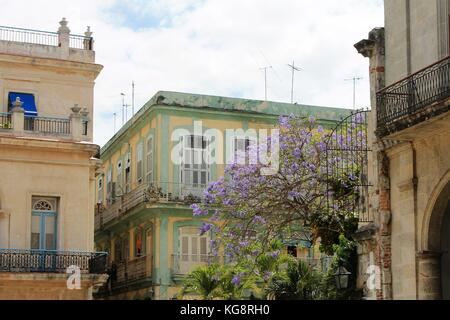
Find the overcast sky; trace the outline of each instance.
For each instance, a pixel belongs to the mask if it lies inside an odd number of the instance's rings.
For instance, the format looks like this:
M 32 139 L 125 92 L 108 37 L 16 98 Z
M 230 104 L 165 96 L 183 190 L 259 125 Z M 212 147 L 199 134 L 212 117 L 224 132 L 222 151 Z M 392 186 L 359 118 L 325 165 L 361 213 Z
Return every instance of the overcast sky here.
M 268 100 L 290 103 L 291 73 L 287 64 L 294 61 L 302 70 L 295 74 L 294 101 L 301 104 L 352 108 L 353 96 L 352 82 L 343 80 L 356 76 L 365 78 L 358 82 L 356 103 L 358 107 L 369 107 L 368 60 L 357 54 L 353 44 L 366 37 L 371 28 L 383 26 L 383 0 L 135 0 L 83 0 L 79 1 L 53 0 L 0 0 L 0 25 L 55 31 L 62 17 L 66 17 L 72 33 L 82 34 L 89 25 L 94 33 L 96 61 L 105 68 L 97 79 L 95 88 L 94 141 L 102 146 L 114 133 L 113 113 L 117 112 L 116 131 L 122 125 L 122 92 L 126 94 L 126 103 L 131 103 L 131 83 L 133 79 L 136 84 L 135 106 L 137 110 L 159 90 L 176 91 L 256 99 L 264 99 L 264 73 L 260 68 L 273 66 L 267 70 L 268 88 Z

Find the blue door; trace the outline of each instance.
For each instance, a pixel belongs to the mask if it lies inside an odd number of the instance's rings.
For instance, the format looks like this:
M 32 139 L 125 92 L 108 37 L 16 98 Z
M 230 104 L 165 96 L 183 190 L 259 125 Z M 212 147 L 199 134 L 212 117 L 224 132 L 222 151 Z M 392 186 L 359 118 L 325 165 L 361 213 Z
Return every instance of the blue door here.
M 56 212 L 49 212 L 32 211 L 32 249 L 47 250 L 56 250 Z
M 36 200 L 33 200 L 34 205 L 33 206 L 31 225 L 31 248 L 33 252 L 31 264 L 33 270 L 35 271 L 50 272 L 56 270 L 57 254 L 56 250 L 57 246 L 57 223 L 56 200 L 51 200 L 40 199 Z

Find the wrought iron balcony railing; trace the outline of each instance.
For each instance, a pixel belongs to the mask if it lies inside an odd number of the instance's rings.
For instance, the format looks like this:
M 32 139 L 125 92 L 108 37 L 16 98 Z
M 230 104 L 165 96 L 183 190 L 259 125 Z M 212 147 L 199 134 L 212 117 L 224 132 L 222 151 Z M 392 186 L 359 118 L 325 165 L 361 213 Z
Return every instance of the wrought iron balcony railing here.
M 29 273 L 29 272 L 46 273 L 68 273 L 67 268 L 74 266 L 78 267 L 82 273 L 102 274 L 106 273 L 107 261 L 107 253 L 101 252 L 92 253 L 90 252 L 64 251 L 44 250 L 0 249 L 0 272 Z
M 70 135 L 71 131 L 70 124 L 70 119 L 60 118 L 45 117 L 41 117 L 25 116 L 24 121 L 24 131 L 31 131 L 37 133 L 47 134 L 66 135 Z
M 220 256 L 216 256 L 209 254 L 172 254 L 172 260 L 171 267 L 172 275 L 185 275 L 189 273 L 197 267 L 204 265 L 212 264 L 217 263 L 221 264 L 225 263 L 224 257 Z
M 19 28 L 3 26 L 0 26 L 0 40 L 6 41 L 27 43 L 31 44 L 35 44 L 51 46 L 59 46 L 59 37 L 58 33 L 45 31 L 36 30 Z M 80 35 L 72 35 L 72 33 L 69 37 L 69 48 L 79 49 L 92 50 L 93 44 L 93 38 Z
M 12 129 L 11 114 L 12 113 L 0 113 L 0 129 Z
M 111 284 L 112 288 L 117 287 L 122 287 L 143 279 L 147 279 L 151 278 L 152 274 L 152 256 L 144 256 L 135 258 L 135 259 L 112 264 L 110 271 L 111 275 Z
M 377 131 L 380 136 L 384 136 L 407 128 L 449 110 L 449 104 L 439 105 L 439 102 L 444 102 L 450 98 L 450 56 L 434 64 L 419 71 L 406 78 L 391 85 L 377 92 Z
M 96 213 L 95 218 L 95 230 L 99 229 L 104 225 L 113 220 L 128 213 L 134 208 L 143 203 L 169 202 L 188 205 L 195 203 L 200 202 L 202 197 L 203 191 L 207 186 L 202 184 L 188 184 L 164 182 L 156 182 L 152 183 L 143 183 L 135 187 L 129 192 L 108 201 L 110 203 L 106 205 L 97 205 L 95 209 Z

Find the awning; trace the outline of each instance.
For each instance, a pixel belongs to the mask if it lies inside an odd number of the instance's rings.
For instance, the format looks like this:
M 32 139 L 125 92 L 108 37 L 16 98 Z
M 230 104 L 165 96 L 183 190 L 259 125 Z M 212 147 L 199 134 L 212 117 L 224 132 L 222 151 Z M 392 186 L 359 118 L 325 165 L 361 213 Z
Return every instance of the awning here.
M 10 111 L 13 107 L 17 97 L 19 97 L 21 102 L 23 102 L 22 108 L 23 107 L 25 111 L 25 116 L 36 116 L 38 115 L 34 96 L 33 94 L 23 93 L 10 92 L 8 96 L 9 108 Z

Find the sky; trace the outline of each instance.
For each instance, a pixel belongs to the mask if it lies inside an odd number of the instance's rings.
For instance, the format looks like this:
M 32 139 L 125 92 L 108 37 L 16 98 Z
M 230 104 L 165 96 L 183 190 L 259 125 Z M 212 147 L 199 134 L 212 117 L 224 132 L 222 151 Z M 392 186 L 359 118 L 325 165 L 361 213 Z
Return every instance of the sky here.
M 267 66 L 267 97 L 269 101 L 291 102 L 291 69 L 287 66 L 294 61 L 301 70 L 295 73 L 294 90 L 294 102 L 300 104 L 353 108 L 353 82 L 345 80 L 355 77 L 363 77 L 356 84 L 356 108 L 370 107 L 368 60 L 359 55 L 353 45 L 360 40 L 367 38 L 368 32 L 374 28 L 383 26 L 383 0 L 121 0 L 81 0 L 77 1 L 55 0 L 0 0 L 0 25 L 51 31 L 57 31 L 61 18 L 65 17 L 69 22 L 69 27 L 74 34 L 83 34 L 87 26 L 92 27 L 97 62 L 105 67 L 96 81 L 94 104 L 94 142 L 103 146 L 122 125 L 122 98 L 121 93 L 125 93 L 125 104 L 131 104 L 131 82 L 135 81 L 135 113 L 157 92 L 163 90 L 265 100 L 265 80 L 263 68 Z M 131 107 L 126 118 L 131 118 Z M 117 118 L 114 126 L 114 112 Z

